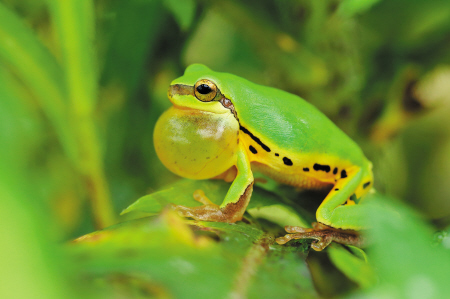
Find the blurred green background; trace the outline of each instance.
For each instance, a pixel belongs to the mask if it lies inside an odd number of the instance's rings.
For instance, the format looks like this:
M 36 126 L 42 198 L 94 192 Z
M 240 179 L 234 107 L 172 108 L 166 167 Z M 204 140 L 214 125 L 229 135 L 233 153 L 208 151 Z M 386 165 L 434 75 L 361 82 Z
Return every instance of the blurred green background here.
M 154 125 L 159 115 L 170 106 L 166 93 L 170 81 L 182 74 L 187 65 L 201 62 L 214 70 L 232 73 L 258 83 L 275 87 L 297 94 L 314 104 L 359 144 L 374 165 L 375 187 L 380 194 L 397 198 L 401 207 L 410 206 L 429 231 L 446 229 L 450 222 L 450 2 L 446 0 L 321 0 L 246 1 L 158 0 L 0 0 L 0 195 L 1 201 L 0 292 L 1 298 L 65 298 L 79 292 L 85 296 L 100 297 L 106 294 L 91 290 L 78 290 L 77 260 L 70 260 L 63 249 L 65 243 L 75 238 L 126 219 L 118 214 L 141 196 L 161 189 L 179 179 L 163 167 L 156 156 L 152 139 Z M 356 288 L 351 285 L 342 292 L 338 288 L 320 289 L 318 261 L 310 261 L 316 286 L 322 296 L 337 296 Z M 153 279 L 149 293 L 156 297 L 170 298 Z M 131 279 L 120 283 L 133 284 Z M 113 295 L 120 299 L 120 292 Z

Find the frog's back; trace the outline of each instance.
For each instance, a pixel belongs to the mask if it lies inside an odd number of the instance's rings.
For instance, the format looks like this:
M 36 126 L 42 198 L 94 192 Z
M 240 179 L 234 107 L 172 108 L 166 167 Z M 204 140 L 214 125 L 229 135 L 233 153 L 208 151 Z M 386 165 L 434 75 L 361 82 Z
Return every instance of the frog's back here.
M 333 156 L 348 159 L 352 164 L 361 165 L 365 159 L 358 145 L 321 112 L 308 102 L 297 96 L 281 90 L 256 84 L 238 77 L 239 81 L 234 79 L 235 84 L 229 94 L 224 94 L 231 99 L 235 105 L 240 124 L 251 133 L 262 141 L 291 152 L 306 155 L 311 154 Z

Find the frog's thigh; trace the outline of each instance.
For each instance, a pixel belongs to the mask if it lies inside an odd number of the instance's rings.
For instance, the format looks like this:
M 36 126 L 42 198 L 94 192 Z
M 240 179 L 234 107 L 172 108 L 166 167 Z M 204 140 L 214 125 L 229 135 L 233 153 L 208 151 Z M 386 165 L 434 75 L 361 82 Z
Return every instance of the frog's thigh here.
M 227 193 L 226 197 L 220 207 L 224 212 L 233 213 L 235 212 L 239 214 L 243 215 L 247 206 L 251 196 L 254 178 L 251 169 L 250 162 L 248 158 L 245 150 L 242 145 L 239 145 L 239 149 L 237 153 L 237 175 L 230 188 Z
M 362 228 L 359 226 L 362 221 L 360 213 L 357 212 L 362 208 L 360 204 L 352 205 L 343 205 L 355 192 L 356 188 L 361 184 L 362 178 L 362 171 L 359 167 L 347 172 L 348 176 L 338 181 L 319 207 L 316 213 L 316 217 L 319 222 L 338 228 L 349 229 L 355 229 Z

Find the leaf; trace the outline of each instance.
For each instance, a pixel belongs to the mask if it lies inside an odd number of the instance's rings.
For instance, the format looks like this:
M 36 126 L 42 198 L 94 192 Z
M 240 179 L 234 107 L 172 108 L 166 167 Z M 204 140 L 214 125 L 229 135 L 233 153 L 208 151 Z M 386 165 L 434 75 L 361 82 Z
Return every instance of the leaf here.
M 62 53 L 66 84 L 74 115 L 77 117 L 89 115 L 93 112 L 97 98 L 97 76 L 96 72 L 93 46 L 94 32 L 94 19 L 93 4 L 91 0 L 47 0 L 50 8 L 52 20 L 57 31 L 60 49 Z
M 87 288 L 94 288 L 96 282 L 102 281 L 102 292 L 114 294 L 119 290 L 130 296 L 136 286 L 128 281 L 136 281 L 147 297 L 157 294 L 165 294 L 170 297 L 181 298 L 229 298 L 232 294 L 245 298 L 249 296 L 264 297 L 265 293 L 284 295 L 290 295 L 301 292 L 308 294 L 315 294 L 305 261 L 307 248 L 296 248 L 273 245 L 274 237 L 265 233 L 255 225 L 242 222 L 234 224 L 210 222 L 190 221 L 180 218 L 174 211 L 166 210 L 157 217 L 147 217 L 118 224 L 106 229 L 79 238 L 69 245 L 67 249 L 81 274 L 80 279 Z M 280 276 L 278 271 L 286 271 Z
M 53 21 L 58 33 L 61 51 L 63 55 L 65 82 L 67 88 L 70 105 L 70 116 L 77 141 L 78 156 L 76 161 L 78 169 L 95 191 L 91 191 L 90 196 L 94 218 L 97 225 L 102 228 L 114 223 L 115 214 L 110 200 L 109 191 L 103 168 L 102 151 L 94 117 L 94 111 L 97 101 L 97 71 L 95 64 L 93 41 L 94 37 L 94 8 L 92 0 L 47 0 L 49 4 Z
M 259 267 L 249 290 L 249 298 L 300 298 L 318 298 L 312 282 L 312 278 L 306 263 L 303 262 L 306 259 L 305 248 L 283 246 L 272 246 L 263 264 Z
M 0 280 L 2 285 L 0 289 L 0 298 L 46 298 L 51 299 L 68 298 L 80 298 L 73 291 L 66 288 L 67 259 L 61 254 L 60 247 L 54 240 L 55 235 L 61 232 L 57 229 L 61 226 L 52 220 L 51 213 L 45 209 L 48 204 L 48 198 L 42 198 L 41 192 L 36 191 L 43 186 L 36 178 L 36 169 L 30 168 L 31 156 L 35 154 L 34 150 L 43 144 L 40 139 L 43 129 L 36 124 L 36 113 L 33 108 L 23 104 L 17 100 L 24 92 L 16 77 L 6 70 L 0 65 L 0 145 L 0 196 L 2 204 L 0 211 L 1 224 L 0 229 Z
M 377 278 L 370 265 L 366 260 L 364 252 L 360 248 L 353 247 L 353 250 L 357 250 L 363 257 L 352 254 L 343 247 L 336 244 L 332 244 L 334 245 L 329 246 L 327 250 L 329 256 L 334 265 L 341 271 L 351 280 L 355 282 L 363 288 L 368 288 L 375 285 Z
M 450 292 L 450 285 L 448 284 L 450 257 L 448 250 L 440 246 L 433 246 L 433 233 L 431 228 L 423 222 L 421 218 L 407 207 L 394 199 L 378 196 L 377 201 L 370 202 L 371 208 L 370 219 L 373 228 L 367 232 L 371 242 L 367 250 L 370 261 L 380 279 L 380 284 L 372 292 L 367 294 L 368 297 L 383 293 L 386 297 L 397 298 L 425 297 L 430 298 L 446 298 Z
M 101 78 L 102 85 L 108 85 L 114 89 L 107 97 L 104 101 L 110 104 L 112 96 L 115 101 L 121 103 L 128 103 L 132 99 L 127 98 L 134 95 L 141 81 L 149 61 L 149 57 L 154 56 L 159 43 L 160 31 L 154 28 L 163 28 L 170 13 L 165 12 L 162 1 L 151 1 L 131 0 L 129 1 L 118 1 L 116 5 L 109 13 L 115 16 L 114 21 L 112 25 L 98 34 L 111 35 L 105 55 L 101 60 L 104 66 L 102 71 Z M 111 129 L 115 136 L 118 129 L 125 125 L 119 122 L 118 127 Z M 116 91 L 118 87 L 125 87 L 125 95 Z M 156 75 L 157 70 L 153 67 L 151 74 Z
M 221 204 L 231 184 L 223 181 L 213 180 L 196 180 L 182 179 L 173 185 L 168 189 L 156 192 L 152 194 L 142 197 L 123 211 L 121 215 L 134 211 L 138 211 L 152 214 L 159 213 L 163 208 L 171 203 L 181 205 L 192 207 L 201 205 L 200 203 L 194 200 L 193 195 L 194 191 L 199 190 L 203 190 L 208 198 L 217 205 Z M 310 226 L 310 222 L 305 220 L 306 216 L 300 213 L 290 206 L 286 200 L 269 191 L 263 189 L 255 185 L 250 202 L 247 208 L 247 212 L 255 218 L 263 218 L 284 227 L 286 225 L 295 225 L 307 227 Z

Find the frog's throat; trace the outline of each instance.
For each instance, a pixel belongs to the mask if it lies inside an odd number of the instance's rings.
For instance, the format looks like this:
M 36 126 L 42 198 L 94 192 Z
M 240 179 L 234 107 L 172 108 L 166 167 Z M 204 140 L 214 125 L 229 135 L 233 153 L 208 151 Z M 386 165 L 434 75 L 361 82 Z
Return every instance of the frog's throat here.
M 231 100 L 227 98 L 221 93 L 220 89 L 218 89 L 218 96 L 215 97 L 219 99 L 218 101 L 226 108 L 229 109 L 239 124 L 241 131 L 248 135 L 266 151 L 271 153 L 271 149 L 265 144 L 257 137 L 253 134 L 246 128 L 241 125 L 236 111 L 234 105 Z M 181 95 L 190 95 L 195 97 L 194 90 L 194 86 L 192 86 L 181 84 L 175 84 L 170 86 L 168 93 L 170 99 L 174 94 Z
M 257 143 L 267 152 L 271 152 L 271 149 L 257 137 L 246 128 L 241 125 L 236 111 L 234 105 L 231 100 L 227 98 L 221 93 L 220 89 L 217 90 L 218 94 L 216 98 L 224 107 L 230 110 L 233 115 L 238 122 L 240 127 L 241 131 L 248 135 Z M 181 84 L 174 84 L 170 85 L 168 93 L 169 98 L 172 98 L 174 94 L 181 95 L 190 95 L 195 97 L 194 90 L 194 86 L 187 85 Z M 177 107 L 182 109 L 182 107 Z
M 194 86 L 187 85 L 181 84 L 174 84 L 169 86 L 168 95 L 169 99 L 172 99 L 174 95 L 189 95 L 194 97 L 195 98 Z M 217 101 L 221 103 L 223 107 L 230 110 L 233 115 L 239 123 L 239 119 L 233 103 L 232 103 L 231 99 L 227 98 L 221 93 L 220 89 L 218 89 L 217 94 L 214 100 L 212 101 Z

